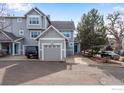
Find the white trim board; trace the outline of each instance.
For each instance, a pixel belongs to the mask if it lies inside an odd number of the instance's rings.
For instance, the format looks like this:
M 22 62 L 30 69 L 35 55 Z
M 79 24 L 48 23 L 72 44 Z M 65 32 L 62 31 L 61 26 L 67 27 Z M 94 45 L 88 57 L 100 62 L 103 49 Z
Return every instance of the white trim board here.
M 13 41 L 16 42 L 24 38 L 23 36 L 22 38 L 20 38 Z
M 1 31 L 3 34 L 13 41 L 14 40 L 5 33 L 3 32 L 5 31 Z
M 61 32 L 52 25 L 50 25 L 47 29 L 40 34 L 36 39 L 40 38 L 40 36 L 41 36 L 47 32 L 50 28 L 53 28 L 55 32 L 56 31 L 58 33 L 64 38 L 68 40 Z
M 33 8 L 26 13 L 25 16 L 27 15 L 28 13 L 30 13 L 32 10 L 35 10 L 37 13 L 42 16 L 42 14 L 45 16 L 45 14 L 42 11 L 39 10 L 38 12 L 35 8 Z M 40 11 L 40 12 L 39 11 Z M 40 12 L 41 12 L 41 13 Z M 42 13 L 42 14 L 41 13 Z
M 28 17 L 27 23 L 28 21 L 28 26 L 35 25 L 33 26 L 37 26 L 41 25 L 41 17 L 38 15 L 30 15 L 26 16 Z M 30 18 L 32 18 L 33 17 L 37 17 L 39 20 L 39 24 L 30 24 Z
M 38 40 L 66 40 L 63 38 L 41 38 Z
M 32 38 L 31 35 L 32 32 L 40 32 L 41 35 L 41 31 L 29 31 L 30 37 L 30 39 L 34 39 L 35 40 L 39 35 L 35 38 Z

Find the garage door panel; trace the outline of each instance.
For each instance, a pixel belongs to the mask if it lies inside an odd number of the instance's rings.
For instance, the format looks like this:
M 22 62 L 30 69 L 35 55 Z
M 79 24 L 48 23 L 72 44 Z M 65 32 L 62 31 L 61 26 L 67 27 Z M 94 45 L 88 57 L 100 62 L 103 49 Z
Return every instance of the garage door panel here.
M 56 61 L 61 60 L 61 46 L 59 45 L 44 45 L 44 60 L 47 61 Z

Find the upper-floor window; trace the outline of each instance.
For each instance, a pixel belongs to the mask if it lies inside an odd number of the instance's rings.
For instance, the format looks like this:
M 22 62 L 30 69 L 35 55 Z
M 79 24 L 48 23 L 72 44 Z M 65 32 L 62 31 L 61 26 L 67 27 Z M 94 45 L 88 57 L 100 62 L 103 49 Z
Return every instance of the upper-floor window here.
M 17 22 L 22 22 L 22 18 L 17 18 Z
M 29 24 L 34 25 L 39 25 L 39 16 L 30 16 L 29 19 Z
M 24 30 L 19 30 L 19 35 L 24 35 Z
M 71 33 L 69 32 L 63 32 L 64 36 L 68 37 L 66 38 L 71 38 Z
M 40 35 L 41 32 L 39 31 L 31 31 L 30 34 L 30 38 L 35 38 Z

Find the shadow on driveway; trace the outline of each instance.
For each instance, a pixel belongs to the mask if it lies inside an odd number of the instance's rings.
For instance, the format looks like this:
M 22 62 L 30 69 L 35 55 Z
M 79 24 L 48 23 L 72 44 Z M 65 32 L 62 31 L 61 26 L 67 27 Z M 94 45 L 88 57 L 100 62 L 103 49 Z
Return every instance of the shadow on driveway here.
M 17 64 L 13 66 L 6 69 L 2 82 L 2 85 L 16 85 L 26 82 L 30 81 L 34 79 L 41 78 L 41 77 L 49 75 L 63 70 L 66 70 L 68 64 L 67 63 L 53 62 L 17 62 Z

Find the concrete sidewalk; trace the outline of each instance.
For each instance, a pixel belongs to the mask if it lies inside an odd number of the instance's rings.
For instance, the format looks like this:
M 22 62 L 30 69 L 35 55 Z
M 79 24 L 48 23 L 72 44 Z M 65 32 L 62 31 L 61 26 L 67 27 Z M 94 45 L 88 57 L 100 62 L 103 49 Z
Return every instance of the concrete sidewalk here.
M 116 64 L 112 63 L 114 64 L 110 63 L 112 64 L 108 63 L 100 63 L 99 61 L 99 63 L 90 59 L 86 57 L 81 56 L 77 55 L 79 56 L 76 55 L 75 56 L 71 56 L 66 58 L 66 62 L 69 63 L 77 64 L 88 65 L 94 65 L 95 66 L 100 65 L 107 66 L 111 66 L 124 67 L 124 62 L 118 61 L 113 60 L 116 62 L 117 63 L 119 64 Z

